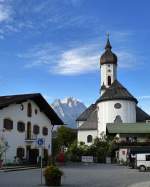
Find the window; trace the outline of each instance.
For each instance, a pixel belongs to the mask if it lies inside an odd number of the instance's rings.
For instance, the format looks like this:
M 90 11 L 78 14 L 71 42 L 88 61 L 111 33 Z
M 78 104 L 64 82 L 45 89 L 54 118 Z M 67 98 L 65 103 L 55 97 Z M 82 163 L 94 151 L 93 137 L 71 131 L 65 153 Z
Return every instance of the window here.
M 13 121 L 9 119 L 4 119 L 4 124 L 3 125 L 4 129 L 8 130 L 12 130 L 13 128 Z
M 122 123 L 122 120 L 120 115 L 117 115 L 114 121 L 115 124 L 119 124 Z
M 108 76 L 108 86 L 112 85 L 111 84 L 111 76 Z
M 20 132 L 24 132 L 25 130 L 25 123 L 23 122 L 18 122 L 17 125 L 17 130 Z
M 129 137 L 126 137 L 126 141 L 129 142 Z
M 126 153 L 123 149 L 122 154 L 123 155 L 127 154 Z
M 119 103 L 115 103 L 114 108 L 119 109 L 121 108 L 121 104 Z
M 133 137 L 133 142 L 137 142 L 137 137 Z
M 31 139 L 31 122 L 27 122 L 27 133 L 26 131 L 27 135 L 26 133 L 26 139 Z
M 48 135 L 48 129 L 49 128 L 43 127 L 43 132 L 42 132 L 44 136 Z
M 38 125 L 34 125 L 33 128 L 33 133 L 37 135 L 38 135 L 40 130 Z
M 37 115 L 38 111 L 39 110 L 35 109 L 35 115 Z
M 31 103 L 28 103 L 27 112 L 27 116 L 30 117 L 32 116 L 32 108 Z
M 146 161 L 150 161 L 150 155 L 146 155 Z
M 17 148 L 17 151 L 16 156 L 21 159 L 23 159 L 25 152 L 24 148 Z
M 21 111 L 22 110 L 24 109 L 24 105 L 22 103 L 20 106 Z
M 88 135 L 87 138 L 87 142 L 90 143 L 92 142 L 92 135 Z

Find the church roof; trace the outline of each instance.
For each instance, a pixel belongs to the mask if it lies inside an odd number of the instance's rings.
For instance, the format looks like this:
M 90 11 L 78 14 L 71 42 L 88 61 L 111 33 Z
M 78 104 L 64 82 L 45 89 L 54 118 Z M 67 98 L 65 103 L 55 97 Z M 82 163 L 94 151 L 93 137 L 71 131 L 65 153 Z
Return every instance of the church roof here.
M 148 114 L 140 108 L 137 106 L 136 109 L 136 121 L 139 122 L 145 122 L 146 120 L 150 120 L 150 115 Z
M 92 109 L 94 110 L 90 112 L 88 117 L 86 121 L 77 129 L 80 130 L 97 130 L 98 123 L 97 114 L 97 109 L 95 108 L 96 109 Z
M 64 124 L 62 120 L 60 119 L 56 113 L 52 108 L 47 102 L 44 98 L 40 93 L 35 93 L 31 94 L 28 94 L 16 95 L 0 96 L 0 109 L 2 109 L 9 106 L 11 104 L 21 104 L 21 103 L 26 101 L 29 100 L 33 100 L 39 107 L 42 112 L 45 113 L 45 114 L 50 120 L 53 125 L 62 125 Z
M 95 104 L 91 104 L 87 109 L 80 114 L 80 116 L 75 120 L 78 121 L 86 121 L 92 111 L 93 112 L 95 110 L 96 106 Z
M 123 86 L 119 81 L 115 80 L 109 88 L 107 88 L 103 95 L 96 101 L 96 103 L 109 100 L 127 100 L 136 101 L 134 102 L 138 103 L 137 99 L 124 87 Z
M 116 64 L 117 66 L 117 56 L 111 51 L 111 47 L 112 48 L 108 37 L 107 42 L 105 47 L 105 51 L 102 55 L 100 59 L 100 63 L 101 65 L 106 64 Z
M 129 123 L 115 124 L 111 123 L 113 124 L 107 124 L 106 129 L 107 127 L 107 132 L 110 134 L 146 134 L 150 133 L 150 124 L 148 123 Z

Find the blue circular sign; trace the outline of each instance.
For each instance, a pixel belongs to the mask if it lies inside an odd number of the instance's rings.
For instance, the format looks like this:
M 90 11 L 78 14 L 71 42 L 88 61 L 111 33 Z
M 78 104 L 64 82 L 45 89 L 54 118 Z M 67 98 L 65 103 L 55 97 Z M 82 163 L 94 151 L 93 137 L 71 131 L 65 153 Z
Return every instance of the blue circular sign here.
M 39 138 L 37 142 L 38 144 L 39 145 L 43 145 L 44 143 L 44 141 L 41 137 L 40 140 Z

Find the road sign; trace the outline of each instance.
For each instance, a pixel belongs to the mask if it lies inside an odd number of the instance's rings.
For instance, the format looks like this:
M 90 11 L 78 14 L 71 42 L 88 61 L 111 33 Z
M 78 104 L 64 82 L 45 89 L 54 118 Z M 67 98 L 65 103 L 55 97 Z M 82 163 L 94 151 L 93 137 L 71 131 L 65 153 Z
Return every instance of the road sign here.
M 37 143 L 39 146 L 43 146 L 45 142 L 43 138 L 38 138 Z
M 43 171 L 42 172 L 43 165 L 42 160 L 43 162 L 43 148 L 45 144 L 45 139 L 43 138 L 38 138 L 37 141 L 37 143 L 41 150 L 41 157 L 40 155 L 41 159 L 40 157 L 41 167 L 41 173 L 40 171 L 41 175 L 41 185 L 42 185 Z

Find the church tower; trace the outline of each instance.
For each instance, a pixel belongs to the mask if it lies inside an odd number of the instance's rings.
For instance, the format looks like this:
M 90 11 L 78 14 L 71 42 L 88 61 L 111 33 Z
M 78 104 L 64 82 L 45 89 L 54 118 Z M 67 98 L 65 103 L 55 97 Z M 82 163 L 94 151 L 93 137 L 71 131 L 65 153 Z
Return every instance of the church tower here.
M 117 56 L 111 51 L 112 47 L 109 40 L 109 36 L 108 35 L 107 42 L 105 47 L 105 51 L 102 55 L 100 59 L 101 76 L 101 87 L 100 91 L 101 95 L 105 92 L 106 88 L 109 88 L 114 81 L 117 80 Z

